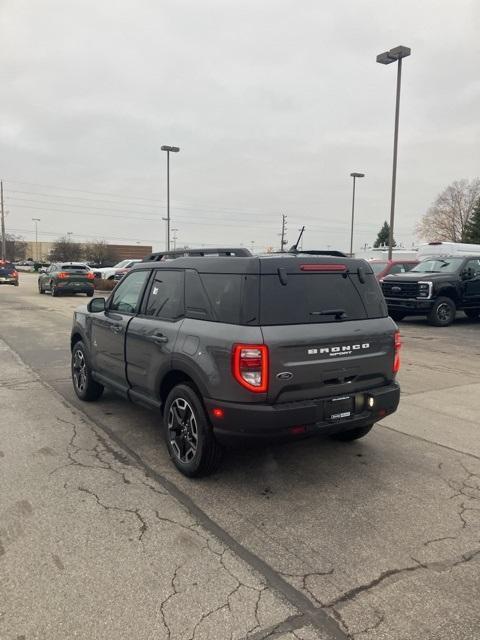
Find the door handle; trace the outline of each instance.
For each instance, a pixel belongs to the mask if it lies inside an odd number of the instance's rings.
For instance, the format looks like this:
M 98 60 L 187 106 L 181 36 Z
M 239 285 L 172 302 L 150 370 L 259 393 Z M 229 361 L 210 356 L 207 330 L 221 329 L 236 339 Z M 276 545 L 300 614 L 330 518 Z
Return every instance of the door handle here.
M 119 324 L 111 324 L 110 327 L 110 329 L 113 333 L 118 334 L 122 333 L 123 329 L 123 325 Z
M 163 344 L 168 342 L 168 337 L 162 334 L 153 334 L 149 336 L 149 340 L 155 343 L 156 344 Z

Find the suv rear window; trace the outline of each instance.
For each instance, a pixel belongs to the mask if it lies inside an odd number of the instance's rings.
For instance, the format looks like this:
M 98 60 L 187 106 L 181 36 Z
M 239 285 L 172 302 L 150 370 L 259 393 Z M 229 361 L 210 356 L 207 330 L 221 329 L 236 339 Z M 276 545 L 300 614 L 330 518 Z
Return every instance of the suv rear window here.
M 343 320 L 348 321 L 379 317 L 385 317 L 387 314 L 382 295 L 373 274 L 366 274 L 365 283 L 361 283 L 355 274 L 345 277 L 341 274 L 329 273 L 312 273 L 308 274 L 289 274 L 284 286 L 277 275 L 262 275 L 261 280 L 260 303 L 260 325 L 275 325 L 321 323 L 336 322 L 335 314 L 321 316 L 321 312 L 336 310 L 343 310 L 345 314 Z
M 89 271 L 89 267 L 85 265 L 73 265 L 67 264 L 61 266 L 61 270 L 64 271 Z

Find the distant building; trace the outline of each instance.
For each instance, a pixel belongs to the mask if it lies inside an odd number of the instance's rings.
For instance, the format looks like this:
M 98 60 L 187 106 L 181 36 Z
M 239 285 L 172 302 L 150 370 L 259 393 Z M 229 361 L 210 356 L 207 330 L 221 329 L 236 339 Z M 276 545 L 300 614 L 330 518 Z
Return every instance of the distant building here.
M 140 259 L 147 255 L 152 253 L 152 245 L 129 245 L 109 244 L 112 254 L 113 260 L 116 262 L 126 259 Z M 55 244 L 54 242 L 43 242 L 28 241 L 27 243 L 25 258 L 37 261 L 48 261 L 50 252 Z

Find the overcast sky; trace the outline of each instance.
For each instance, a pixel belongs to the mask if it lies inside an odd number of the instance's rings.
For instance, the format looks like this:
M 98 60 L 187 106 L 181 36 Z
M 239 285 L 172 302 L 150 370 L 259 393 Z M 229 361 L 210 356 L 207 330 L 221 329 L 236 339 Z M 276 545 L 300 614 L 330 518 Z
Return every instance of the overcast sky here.
M 454 180 L 480 175 L 480 4 L 479 0 L 406 0 L 388 3 L 383 0 L 96 0 L 0 0 L 0 174 L 4 181 L 8 230 L 33 238 L 32 216 L 40 218 L 40 239 L 48 240 L 70 231 L 79 240 L 88 236 L 123 242 L 146 242 L 163 249 L 166 190 L 166 154 L 159 149 L 162 144 L 179 145 L 181 152 L 171 157 L 171 213 L 179 244 L 250 245 L 253 240 L 258 249 L 278 244 L 282 212 L 288 216 L 288 240 L 293 242 L 302 223 L 307 226 L 305 247 L 348 248 L 351 205 L 351 171 L 366 172 L 357 189 L 355 246 L 372 243 L 381 224 L 389 215 L 396 67 L 375 64 L 376 54 L 401 44 L 412 48 L 412 56 L 404 60 L 399 149 L 396 240 L 411 247 L 416 223 L 441 189 Z

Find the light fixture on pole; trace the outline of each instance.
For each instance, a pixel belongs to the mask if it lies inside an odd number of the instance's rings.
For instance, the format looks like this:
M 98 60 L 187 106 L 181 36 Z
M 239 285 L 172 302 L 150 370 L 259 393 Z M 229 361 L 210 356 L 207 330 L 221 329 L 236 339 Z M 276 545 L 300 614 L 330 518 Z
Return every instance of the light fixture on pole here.
M 392 256 L 394 237 L 394 223 L 395 205 L 396 183 L 397 160 L 398 142 L 399 117 L 400 101 L 401 81 L 402 59 L 411 55 L 411 48 L 403 46 L 398 46 L 390 50 L 377 55 L 376 61 L 381 64 L 387 65 L 396 61 L 398 62 L 397 69 L 396 100 L 394 136 L 393 161 L 391 198 L 389 237 L 388 259 L 391 260 Z
M 33 223 L 34 221 L 35 229 L 35 257 L 37 261 L 39 261 L 38 240 L 38 223 L 42 220 L 38 218 L 32 218 Z
M 161 145 L 161 150 L 167 152 L 167 233 L 166 250 L 169 251 L 170 249 L 170 168 L 169 170 L 170 164 L 169 157 L 171 152 L 174 153 L 178 153 L 181 149 L 178 147 L 165 145 Z
M 355 201 L 356 179 L 365 177 L 365 174 L 357 172 L 353 172 L 349 175 L 353 178 L 353 186 L 352 203 L 351 226 L 350 250 L 350 256 L 353 257 L 353 246 L 354 224 L 354 219 Z

